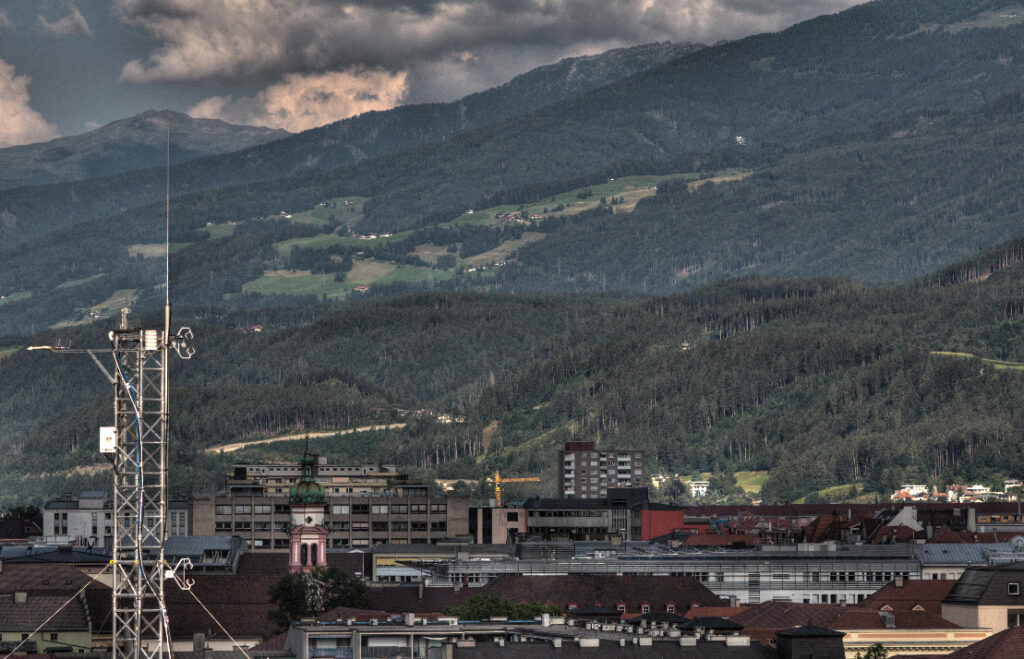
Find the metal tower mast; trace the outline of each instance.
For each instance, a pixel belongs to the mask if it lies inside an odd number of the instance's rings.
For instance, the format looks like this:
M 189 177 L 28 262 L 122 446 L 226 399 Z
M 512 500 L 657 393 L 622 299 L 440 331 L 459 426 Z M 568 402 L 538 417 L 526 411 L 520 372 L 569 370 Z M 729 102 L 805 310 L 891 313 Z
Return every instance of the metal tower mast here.
M 164 559 L 164 542 L 167 536 L 168 358 L 172 349 L 183 359 L 190 359 L 195 349 L 188 343 L 194 335 L 187 326 L 170 335 L 170 307 L 166 305 L 164 330 L 128 328 L 127 309 L 122 309 L 120 328 L 109 332 L 115 373 L 110 373 L 96 356 L 107 349 L 73 349 L 63 346 L 32 346 L 27 349 L 89 354 L 114 387 L 114 426 L 100 429 L 100 452 L 111 454 L 114 468 L 113 502 L 114 526 L 112 564 L 113 570 L 113 659 L 160 659 L 169 646 L 170 638 L 164 595 L 164 580 L 175 575 Z
M 164 557 L 164 542 L 167 536 L 168 356 L 172 347 L 184 358 L 191 357 L 191 348 L 185 344 L 192 331 L 184 329 L 174 336 L 169 336 L 167 316 L 164 331 L 130 328 L 123 313 L 120 328 L 110 333 L 115 370 L 113 381 L 114 387 L 115 443 L 113 449 L 114 464 L 113 611 L 113 658 L 158 659 L 170 640 L 164 596 L 164 580 L 168 572 Z
M 112 659 L 162 659 L 171 642 L 164 592 L 164 579 L 173 578 L 186 591 L 192 584 L 174 571 L 190 567 L 191 562 L 183 558 L 173 570 L 166 564 L 164 550 L 167 528 L 168 358 L 172 349 L 183 359 L 190 359 L 195 351 L 189 343 L 193 337 L 191 329 L 184 327 L 172 335 L 170 331 L 171 312 L 169 267 L 170 181 L 170 124 L 167 129 L 167 177 L 165 211 L 165 298 L 163 330 L 128 328 L 128 309 L 122 309 L 119 328 L 108 333 L 115 367 L 113 376 L 96 356 L 106 349 L 71 349 L 66 346 L 32 346 L 26 349 L 89 354 L 114 387 L 114 427 L 100 428 L 100 452 L 113 455 L 114 478 L 113 495 L 114 534 L 112 551 L 113 583 Z

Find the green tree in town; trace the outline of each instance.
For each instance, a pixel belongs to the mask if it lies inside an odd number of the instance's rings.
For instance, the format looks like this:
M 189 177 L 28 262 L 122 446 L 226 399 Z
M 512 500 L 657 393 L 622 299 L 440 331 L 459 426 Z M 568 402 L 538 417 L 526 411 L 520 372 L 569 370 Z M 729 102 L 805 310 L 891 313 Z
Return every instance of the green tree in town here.
M 536 602 L 526 603 L 516 603 L 498 597 L 494 595 L 472 595 L 462 605 L 445 607 L 444 612 L 445 616 L 455 616 L 463 620 L 478 620 L 494 617 L 505 617 L 516 620 L 528 620 L 545 613 L 556 615 L 562 614 L 561 610 L 557 607 Z
M 268 618 L 282 629 L 286 629 L 291 623 L 305 617 L 317 616 L 335 607 L 344 606 L 356 608 L 367 608 L 370 602 L 367 588 L 363 581 L 334 566 L 330 566 L 306 572 L 294 572 L 286 575 L 270 586 L 268 593 L 271 603 L 276 604 L 278 608 L 268 613 Z
M 874 643 L 863 656 L 859 651 L 856 655 L 857 659 L 887 659 L 888 654 L 882 643 Z

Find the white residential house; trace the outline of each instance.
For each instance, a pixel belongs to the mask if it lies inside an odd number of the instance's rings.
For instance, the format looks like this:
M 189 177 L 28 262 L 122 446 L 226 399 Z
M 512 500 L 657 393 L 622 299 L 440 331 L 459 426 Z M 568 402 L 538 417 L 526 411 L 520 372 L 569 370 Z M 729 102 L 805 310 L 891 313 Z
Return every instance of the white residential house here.
M 691 497 L 701 497 L 707 495 L 710 485 L 709 481 L 694 480 L 685 482 L 689 488 Z

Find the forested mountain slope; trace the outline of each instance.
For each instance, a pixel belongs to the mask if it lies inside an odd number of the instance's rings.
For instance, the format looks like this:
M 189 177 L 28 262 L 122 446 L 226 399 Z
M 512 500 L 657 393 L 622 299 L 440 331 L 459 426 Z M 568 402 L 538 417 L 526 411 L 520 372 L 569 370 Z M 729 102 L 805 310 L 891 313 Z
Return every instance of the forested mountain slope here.
M 197 200 L 195 207 L 176 206 L 172 240 L 178 244 L 172 258 L 172 291 L 193 305 L 251 307 L 286 303 L 287 298 L 254 294 L 248 286 L 268 273 L 293 278 L 322 264 L 335 292 L 354 287 L 342 265 L 358 258 L 366 267 L 406 268 L 407 277 L 384 286 L 371 282 L 373 295 L 432 287 L 466 290 L 672 293 L 727 277 L 751 274 L 774 276 L 844 276 L 861 281 L 894 281 L 919 275 L 1018 235 L 1024 218 L 1016 188 L 1024 172 L 1019 145 L 1024 142 L 1024 94 L 1010 93 L 973 110 L 912 113 L 880 122 L 865 131 L 832 135 L 794 146 L 748 145 L 648 162 L 633 162 L 589 178 L 550 181 L 506 194 L 506 202 L 531 204 L 548 217 L 531 223 L 529 241 L 522 240 L 525 229 L 480 213 L 451 222 L 459 213 L 437 216 L 436 223 L 386 239 L 360 240 L 355 237 L 364 211 L 324 210 L 335 222 L 305 223 L 282 218 L 238 221 L 211 214 L 212 200 Z M 136 244 L 159 246 L 163 230 L 146 219 L 163 211 L 158 207 L 77 226 L 1 253 L 0 294 L 21 291 L 22 297 L 3 302 L 0 331 L 28 331 L 81 317 L 81 308 L 101 304 L 117 291 L 136 290 L 138 308 L 154 308 L 162 298 L 162 262 L 142 256 Z M 597 190 L 611 178 L 643 172 L 677 176 L 640 192 L 646 195 L 633 206 L 604 203 L 582 213 L 553 214 L 554 196 L 590 180 Z M 469 259 L 505 243 L 510 260 L 486 277 L 469 273 Z M 457 268 L 443 270 L 419 257 L 430 246 L 445 246 Z M 304 261 L 284 248 L 296 240 L 310 246 Z M 700 186 L 695 179 L 732 172 Z M 209 228 L 207 217 L 231 223 Z M 239 196 L 237 212 L 250 202 Z M 89 260 L 68 256 L 87 252 Z
M 240 296 L 246 284 L 282 267 L 274 245 L 301 232 L 253 230 L 204 243 L 207 224 L 229 225 L 311 208 L 326 199 L 361 198 L 359 220 L 347 227 L 355 233 L 388 233 L 446 222 L 472 208 L 540 201 L 568 189 L 631 174 L 713 171 L 732 166 L 755 172 L 747 181 L 689 193 L 667 185 L 662 199 L 642 204 L 630 220 L 584 214 L 579 221 L 540 227 L 551 238 L 520 249 L 520 265 L 483 284 L 509 290 L 630 290 L 666 292 L 741 273 L 811 276 L 832 273 L 873 280 L 913 276 L 1015 235 L 1016 217 L 1010 190 L 1021 173 L 1013 149 L 1022 121 L 1012 90 L 1022 87 L 1024 24 L 991 2 L 956 3 L 881 0 L 771 34 L 706 48 L 602 88 L 491 125 L 460 131 L 442 143 L 423 145 L 327 171 L 308 171 L 283 179 L 182 195 L 172 203 L 173 241 L 194 245 L 179 255 L 185 279 L 175 289 L 209 306 L 279 304 L 280 300 Z M 0 331 L 24 331 L 70 320 L 122 290 L 136 290 L 144 306 L 161 270 L 132 246 L 157 243 L 162 237 L 163 204 L 135 207 L 162 186 L 93 180 L 101 195 L 83 189 L 39 190 L 16 203 L 25 190 L 0 192 L 0 209 L 8 208 L 3 225 L 13 241 L 50 226 L 125 207 L 130 210 L 48 233 L 0 253 L 0 295 L 20 295 L 6 302 Z M 455 289 L 481 285 L 443 278 Z M 188 182 L 172 177 L 176 190 L 188 189 Z M 890 132 L 863 133 L 879 123 Z M 995 164 L 982 161 L 989 149 Z M 775 147 L 772 142 L 806 142 Z
M 871 286 L 835 279 L 796 280 L 744 279 L 721 282 L 686 294 L 635 300 L 602 296 L 520 296 L 432 293 L 337 307 L 332 305 L 194 318 L 199 352 L 192 362 L 175 362 L 173 373 L 174 489 L 215 488 L 217 470 L 230 458 L 200 455 L 201 449 L 241 438 L 291 430 L 352 427 L 377 422 L 407 421 L 407 428 L 358 440 L 320 441 L 316 447 L 341 459 L 368 459 L 366 451 L 429 472 L 470 478 L 498 468 L 519 473 L 542 473 L 553 483 L 553 453 L 566 438 L 592 439 L 606 446 L 634 446 L 648 450 L 655 468 L 678 472 L 771 469 L 765 495 L 770 500 L 790 499 L 827 486 L 859 481 L 882 491 L 902 479 L 968 479 L 1024 471 L 1024 455 L 1017 440 L 1024 413 L 1016 402 L 1024 393 L 1024 371 L 932 351 L 959 351 L 1012 362 L 1024 362 L 1020 335 L 1024 301 L 1024 240 L 1016 240 L 905 285 Z M 11 453 L 0 459 L 0 501 L 45 492 L 77 465 L 103 464 L 93 449 L 95 429 L 109 417 L 109 388 L 85 357 L 13 351 L 0 360 L 0 434 Z M 465 424 L 446 424 L 397 412 L 422 406 L 465 416 Z M 61 333 L 73 346 L 102 345 L 104 326 Z M 56 340 L 50 333 L 37 337 L 6 337 L 0 344 L 18 346 Z M 106 477 L 78 472 L 73 483 Z
M 664 42 L 613 50 L 594 56 L 571 58 L 524 73 L 504 85 L 449 103 L 405 105 L 387 111 L 367 113 L 233 153 L 193 161 L 172 168 L 173 192 L 176 196 L 230 185 L 292 176 L 303 171 L 329 169 L 414 146 L 441 141 L 457 131 L 496 122 L 615 81 L 701 48 L 700 44 L 675 44 Z M 163 200 L 165 173 L 161 167 L 71 183 L 0 191 L 0 211 L 6 212 L 6 222 L 0 222 L 0 249 L 56 228 Z M 31 147 L 17 147 L 15 153 L 20 159 Z M 52 149 L 39 157 L 55 156 Z M 0 151 L 0 167 L 5 152 Z M 95 176 L 112 173 L 96 172 Z
M 862 281 L 895 281 L 920 275 L 1016 236 L 1024 225 L 1024 212 L 1017 182 L 1024 173 L 1021 145 L 1024 140 L 1024 96 L 1015 92 L 975 110 L 953 113 L 921 113 L 880 123 L 868 132 L 826 138 L 784 154 L 741 180 L 696 188 L 672 180 L 660 186 L 656 196 L 642 200 L 631 214 L 618 216 L 610 206 L 585 214 L 565 217 L 550 225 L 546 239 L 521 248 L 519 267 L 500 270 L 498 286 L 523 290 L 621 290 L 665 292 L 744 273 L 774 276 L 843 276 Z
M 1024 350 L 1020 344 L 1024 245 L 1019 239 L 980 258 L 908 285 L 871 287 L 835 280 L 802 281 L 738 280 L 712 285 L 686 295 L 649 300 L 638 307 L 621 339 L 536 365 L 485 394 L 465 426 L 454 430 L 438 427 L 412 438 L 400 437 L 384 445 L 415 464 L 434 464 L 433 446 L 466 443 L 487 427 L 491 450 L 481 460 L 466 458 L 441 466 L 441 474 L 485 473 L 499 468 L 510 473 L 541 473 L 552 482 L 558 478 L 551 456 L 568 439 L 593 440 L 606 447 L 643 447 L 659 468 L 678 473 L 771 470 L 763 496 L 770 501 L 791 500 L 826 487 L 857 482 L 886 495 L 903 482 L 953 482 L 1024 472 L 1024 454 L 1018 437 L 1024 414 L 1018 402 L 1024 394 Z M 996 364 L 934 352 L 958 351 L 1012 362 Z
M 1002 4 L 991 0 L 951 3 L 928 0 L 878 0 L 837 14 L 808 21 L 777 34 L 761 35 L 704 49 L 620 81 L 484 127 L 459 131 L 453 138 L 330 170 L 304 170 L 327 156 L 301 148 L 301 159 L 273 156 L 283 145 L 259 147 L 239 155 L 239 161 L 216 161 L 214 170 L 187 169 L 171 176 L 184 208 L 203 207 L 218 218 L 293 208 L 297 200 L 313 203 L 320 198 L 347 195 L 375 197 L 367 207 L 366 230 L 393 230 L 414 225 L 437 213 L 472 208 L 482 197 L 548 181 L 597 172 L 625 159 L 647 159 L 724 147 L 742 135 L 750 144 L 801 141 L 831 132 L 863 129 L 881 118 L 926 108 L 968 108 L 1020 87 L 1024 81 L 1024 22 L 999 12 Z M 19 219 L 16 229 L 6 228 L 0 239 L 6 245 L 51 228 L 155 202 L 160 180 L 137 175 L 39 191 L 19 190 L 0 193 L 0 207 Z M 267 178 L 266 171 L 285 180 L 193 196 L 186 193 L 216 181 L 219 185 Z M 328 151 L 346 152 L 335 143 Z

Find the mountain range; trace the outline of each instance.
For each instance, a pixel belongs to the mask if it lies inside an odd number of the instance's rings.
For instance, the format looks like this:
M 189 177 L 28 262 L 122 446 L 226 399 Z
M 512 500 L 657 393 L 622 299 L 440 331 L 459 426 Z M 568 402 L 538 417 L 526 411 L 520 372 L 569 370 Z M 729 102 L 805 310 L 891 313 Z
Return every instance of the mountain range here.
M 108 124 L 85 134 L 59 138 L 46 142 L 0 149 L 0 188 L 47 185 L 60 182 L 108 176 L 128 171 L 163 166 L 167 157 L 167 142 L 170 137 L 170 159 L 173 164 L 180 164 L 200 157 L 231 152 L 280 139 L 288 135 L 287 131 L 250 126 L 237 126 L 215 119 L 196 119 L 181 113 L 166 110 L 147 112 Z
M 877 0 L 785 30 L 708 47 L 658 44 L 557 63 L 456 103 L 406 107 L 367 115 L 222 155 L 199 158 L 173 167 L 171 286 L 177 315 L 196 326 L 202 362 L 175 366 L 177 489 L 213 482 L 229 458 L 201 451 L 239 437 L 387 421 L 407 426 L 355 439 L 319 440 L 318 449 L 355 461 L 383 452 L 424 475 L 478 475 L 497 468 L 555 477 L 550 458 L 559 442 L 573 438 L 645 448 L 655 468 L 677 472 L 768 471 L 763 497 L 780 502 L 839 485 L 882 492 L 902 479 L 986 478 L 1001 470 L 1024 472 L 1013 429 L 1019 425 L 1023 259 L 1019 181 L 1024 173 L 1024 15 L 994 1 Z M 37 497 L 60 482 L 93 483 L 85 440 L 110 410 L 86 363 L 56 367 L 18 348 L 34 343 L 96 344 L 122 306 L 132 306 L 146 323 L 163 300 L 163 169 L 0 191 L 0 387 L 0 474 L 36 473 L 31 483 L 0 476 L 0 505 L 26 491 Z M 446 425 L 402 413 L 423 406 L 464 415 L 465 424 Z M 246 455 L 268 456 L 289 448 L 261 448 Z

